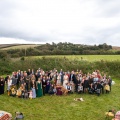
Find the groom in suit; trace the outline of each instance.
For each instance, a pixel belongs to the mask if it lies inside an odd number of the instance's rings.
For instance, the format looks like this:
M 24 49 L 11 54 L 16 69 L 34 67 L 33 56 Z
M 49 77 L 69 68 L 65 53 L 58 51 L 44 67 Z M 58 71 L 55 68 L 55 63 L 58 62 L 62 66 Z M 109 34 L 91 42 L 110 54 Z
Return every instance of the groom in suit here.
M 69 82 L 71 82 L 72 81 L 75 85 L 76 83 L 76 79 L 74 71 L 72 71 L 69 78 Z
M 45 76 L 43 76 L 42 83 L 43 95 L 45 95 L 46 88 L 47 82 Z
M 75 84 L 72 86 L 75 86 L 76 89 L 76 87 L 76 80 L 77 82 L 76 78 L 75 73 L 76 72 L 72 71 L 69 78 L 69 82 Z M 76 90 L 75 88 L 75 92 Z

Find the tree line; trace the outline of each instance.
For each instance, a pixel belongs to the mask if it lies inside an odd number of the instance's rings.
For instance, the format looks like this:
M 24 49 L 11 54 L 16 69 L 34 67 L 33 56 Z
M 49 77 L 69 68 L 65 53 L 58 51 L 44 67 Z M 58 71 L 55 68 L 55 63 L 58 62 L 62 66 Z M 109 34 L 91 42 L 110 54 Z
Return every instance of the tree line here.
M 112 50 L 112 46 L 110 45 L 105 44 L 107 43 L 96 45 L 90 45 L 76 44 L 64 42 L 65 43 L 60 42 L 56 44 L 56 43 L 53 42 L 52 44 L 47 43 L 42 45 L 37 46 L 33 48 L 33 47 L 28 48 L 10 49 L 4 50 L 0 50 L 0 58 L 12 57 L 13 58 L 25 56 L 32 56 L 49 55 L 116 55 L 120 54 L 120 51 L 114 51 Z

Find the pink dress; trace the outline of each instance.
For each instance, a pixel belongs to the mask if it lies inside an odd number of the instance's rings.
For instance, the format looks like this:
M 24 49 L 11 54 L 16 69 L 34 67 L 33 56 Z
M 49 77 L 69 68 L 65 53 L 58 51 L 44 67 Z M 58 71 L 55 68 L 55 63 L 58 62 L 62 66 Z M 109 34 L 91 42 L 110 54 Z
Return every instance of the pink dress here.
M 33 97 L 32 90 L 29 94 L 29 98 L 32 98 Z

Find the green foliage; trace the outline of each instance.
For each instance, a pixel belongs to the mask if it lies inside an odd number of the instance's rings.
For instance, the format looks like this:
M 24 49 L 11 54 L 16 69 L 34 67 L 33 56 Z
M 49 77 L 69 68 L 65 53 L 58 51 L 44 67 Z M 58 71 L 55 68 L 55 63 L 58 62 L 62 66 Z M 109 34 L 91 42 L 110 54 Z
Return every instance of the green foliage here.
M 11 71 L 13 70 L 12 67 L 13 62 L 12 65 L 9 59 L 5 59 L 7 60 L 2 61 L 4 60 L 0 60 L 0 74 L 2 75 L 6 74 L 11 73 Z
M 0 59 L 5 59 L 8 55 L 6 51 L 2 51 L 1 49 L 0 54 Z
M 107 54 L 112 52 L 106 52 L 111 49 L 112 49 L 112 46 L 108 45 L 105 43 L 102 45 L 95 46 L 97 45 L 91 46 L 78 44 L 74 44 L 65 42 L 65 43 L 60 42 L 60 43 L 57 44 L 53 43 L 51 44 L 53 45 L 47 44 L 49 43 L 39 46 L 37 46 L 36 49 L 43 51 L 44 51 L 44 55 L 52 54 L 57 55 L 71 55 L 71 54 L 73 55 L 86 54 L 86 55 L 91 54 L 98 54 L 98 53 L 101 49 L 101 53 L 99 54 Z
M 78 56 L 75 55 L 71 56 L 52 56 L 32 57 L 23 57 L 20 59 L 6 59 L 5 61 L 1 60 L 0 61 L 0 71 L 1 75 L 10 74 L 14 71 L 21 70 L 23 71 L 28 69 L 28 68 L 36 70 L 36 69 L 41 68 L 46 71 L 56 68 L 59 71 L 62 67 L 63 71 L 65 71 L 78 70 L 82 70 L 84 74 L 85 73 L 92 72 L 96 69 L 100 70 L 102 74 L 106 74 L 112 76 L 113 80 L 117 83 L 112 87 L 112 92 L 109 94 L 103 94 L 98 97 L 99 96 L 86 94 L 77 95 L 79 94 L 74 94 L 66 96 L 49 96 L 47 95 L 43 97 L 30 100 L 30 99 L 26 100 L 14 97 L 7 96 L 6 92 L 5 95 L 1 95 L 0 98 L 1 111 L 2 110 L 10 112 L 15 118 L 15 112 L 18 111 L 22 112 L 25 116 L 25 120 L 40 120 L 38 119 L 45 120 L 97 120 L 104 120 L 105 118 L 105 113 L 109 110 L 114 108 L 116 111 L 120 110 L 119 95 L 119 90 L 120 86 L 119 83 L 119 79 L 117 80 L 113 78 L 120 78 L 120 57 L 118 56 L 100 56 L 102 55 Z M 82 102 L 76 102 L 72 99 L 81 97 L 86 101 Z M 25 60 L 20 60 L 23 59 Z
M 21 57 L 21 60 L 24 61 L 25 59 L 25 57 Z
M 98 69 L 102 72 L 115 77 L 117 78 L 120 77 L 120 73 L 119 75 L 120 69 L 120 60 L 119 56 L 104 56 L 96 55 L 92 55 L 90 56 L 55 56 L 50 56 L 36 57 L 21 57 L 20 59 L 12 60 L 9 59 L 5 61 L 1 60 L 0 63 L 0 73 L 2 74 L 11 73 L 12 71 L 16 71 L 20 69 L 21 70 L 23 71 L 28 69 L 28 68 L 36 70 L 39 68 L 41 68 L 45 70 L 46 71 L 48 71 L 55 68 L 59 71 L 61 69 L 63 69 L 65 71 L 80 70 L 81 70 L 85 73 L 95 71 L 93 70 Z
M 76 44 L 64 42 L 65 43 L 59 42 L 61 43 L 55 44 L 54 42 L 51 44 L 47 43 L 42 45 L 36 45 L 36 47 L 26 45 L 26 48 L 25 45 L 24 45 L 23 49 L 21 45 L 20 49 L 18 46 L 8 49 L 7 48 L 5 52 L 4 48 L 3 51 L 4 55 L 2 56 L 6 56 L 5 53 L 6 51 L 7 53 L 7 54 L 13 58 L 25 56 L 30 56 L 47 55 L 95 55 L 99 54 L 103 55 L 110 54 L 119 54 L 119 51 L 114 51 L 113 53 L 112 48 L 112 46 L 106 44 L 106 43 L 98 45 L 99 46 L 95 45 L 88 45 Z

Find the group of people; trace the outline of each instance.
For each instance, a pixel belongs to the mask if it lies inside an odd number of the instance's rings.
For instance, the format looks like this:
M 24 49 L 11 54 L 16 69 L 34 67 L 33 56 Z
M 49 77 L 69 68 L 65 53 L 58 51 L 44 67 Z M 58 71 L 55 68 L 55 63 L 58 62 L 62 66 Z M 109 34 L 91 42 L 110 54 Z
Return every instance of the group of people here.
M 0 94 L 4 94 L 5 89 L 5 85 L 7 85 L 7 89 L 8 95 L 20 97 L 24 98 L 28 98 L 32 99 L 38 97 L 40 97 L 47 94 L 52 95 L 65 95 L 73 93 L 75 93 L 75 92 L 80 94 L 84 93 L 85 95 L 86 93 L 93 94 L 97 94 L 98 96 L 101 94 L 105 93 L 109 93 L 111 90 L 111 86 L 112 80 L 110 76 L 102 75 L 101 74 L 99 70 L 96 70 L 91 73 L 84 74 L 81 70 L 74 71 L 74 70 L 70 72 L 69 71 L 65 72 L 61 69 L 59 72 L 55 67 L 53 70 L 48 71 L 44 71 L 44 70 L 40 68 L 35 71 L 30 69 L 27 70 L 29 71 L 23 71 L 19 70 L 16 72 L 12 72 L 12 76 L 8 75 L 4 78 L 2 77 L 0 77 Z

